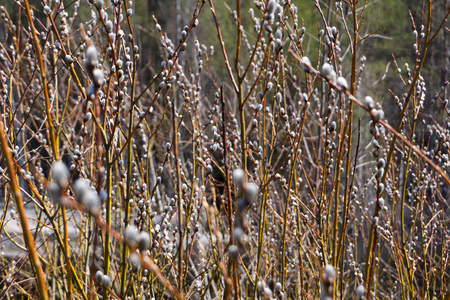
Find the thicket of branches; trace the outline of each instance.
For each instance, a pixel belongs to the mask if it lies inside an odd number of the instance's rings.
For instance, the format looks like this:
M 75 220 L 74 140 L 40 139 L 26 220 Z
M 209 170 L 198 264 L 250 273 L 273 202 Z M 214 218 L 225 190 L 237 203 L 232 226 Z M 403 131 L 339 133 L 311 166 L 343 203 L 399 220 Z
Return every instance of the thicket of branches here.
M 407 57 L 393 57 L 378 82 L 366 82 L 374 76 L 366 65 L 365 41 L 380 37 L 380 30 L 367 25 L 372 18 L 371 1 L 310 1 L 311 10 L 321 18 L 317 29 L 306 29 L 301 12 L 292 0 L 254 1 L 250 9 L 238 0 L 228 6 L 233 35 L 231 43 L 225 43 L 221 26 L 225 14 L 214 9 L 218 1 L 200 0 L 189 8 L 187 21 L 175 34 L 166 31 L 170 21 L 153 18 L 153 28 L 134 26 L 136 3 L 121 0 L 43 1 L 32 5 L 26 0 L 20 0 L 1 7 L 0 90 L 1 194 L 3 206 L 0 221 L 0 298 L 123 299 L 448 299 L 450 290 L 449 203 L 450 140 L 447 73 L 427 79 L 422 73 L 429 61 L 448 68 L 446 55 L 426 56 L 444 48 L 450 4 L 423 0 L 419 9 L 410 12 L 410 29 L 410 49 Z M 219 40 L 217 48 L 196 39 L 207 33 Z M 389 88 L 382 90 L 376 85 L 382 81 Z M 152 34 L 153 43 L 144 35 Z

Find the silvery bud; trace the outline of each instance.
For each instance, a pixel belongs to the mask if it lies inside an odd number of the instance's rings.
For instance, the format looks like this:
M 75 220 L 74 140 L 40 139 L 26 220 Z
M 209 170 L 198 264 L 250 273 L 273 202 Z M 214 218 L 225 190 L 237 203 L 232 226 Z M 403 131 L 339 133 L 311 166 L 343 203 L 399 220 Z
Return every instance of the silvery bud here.
M 383 176 L 384 172 L 384 168 L 378 168 L 376 175 L 376 178 L 379 179 Z
M 95 93 L 96 89 L 94 85 L 95 84 L 90 84 L 88 87 L 87 95 L 87 99 L 88 101 L 96 99 L 95 98 L 96 93 L 95 95 Z
M 99 197 L 96 191 L 89 189 L 84 194 L 81 200 L 81 202 L 85 207 L 88 213 L 95 217 L 99 215 L 101 202 Z
M 111 20 L 108 20 L 105 24 L 105 28 L 108 33 L 112 32 L 113 28 L 113 24 Z
M 324 77 L 328 80 L 335 82 L 336 80 L 336 73 L 333 69 L 331 65 L 327 63 L 325 63 L 322 67 L 322 72 L 321 72 Z
M 137 239 L 138 243 L 139 250 L 142 252 L 148 250 L 150 250 L 149 249 L 151 245 L 151 241 L 149 233 L 143 231 L 141 232 L 140 232 Z
M 86 123 L 92 119 L 92 114 L 91 112 L 87 112 L 83 120 L 84 123 Z
M 268 287 L 267 286 L 264 290 L 265 298 L 267 299 L 271 299 L 273 298 L 273 294 L 271 289 Z
M 385 188 L 385 185 L 382 183 L 380 183 L 379 186 L 379 194 L 381 195 L 383 192 Z
M 262 293 L 265 287 L 265 282 L 261 281 L 258 281 L 257 284 L 257 291 L 260 293 Z
M 282 284 L 280 282 L 276 282 L 275 286 L 274 287 L 274 292 L 277 293 L 281 292 L 282 290 Z
M 103 276 L 103 272 L 100 270 L 98 270 L 95 274 L 95 282 L 98 284 L 102 284 Z
M 45 7 L 44 5 L 44 12 L 46 15 L 50 15 L 51 13 L 51 8 L 50 7 L 46 5 Z
M 233 171 L 233 177 L 234 183 L 237 189 L 241 189 L 245 181 L 245 174 L 243 170 L 239 168 L 234 170 Z
M 329 265 L 326 265 L 324 269 L 324 273 L 322 275 L 322 280 L 325 282 L 332 284 L 334 281 L 336 276 L 336 272 L 334 267 L 333 266 L 328 264 Z
M 379 147 L 379 143 L 377 139 L 373 138 L 372 141 L 372 146 L 373 144 L 374 148 L 379 149 L 380 145 Z
M 103 0 L 96 0 L 96 1 L 95 3 L 98 9 L 102 9 L 104 4 Z
M 275 0 L 270 0 L 268 4 L 267 12 L 270 13 L 274 13 L 274 12 L 276 8 L 277 4 Z
M 276 33 L 275 34 L 276 39 L 280 39 L 281 41 L 282 37 L 283 34 L 281 29 L 277 29 Z
M 89 190 L 90 186 L 90 184 L 88 180 L 82 179 L 78 179 L 73 186 L 73 191 L 75 196 L 80 203 L 81 201 L 81 200 L 86 192 Z
M 373 112 L 373 118 L 375 122 L 379 122 L 379 121 L 384 119 L 385 115 L 384 116 L 384 111 L 382 109 L 374 110 L 376 109 L 372 110 Z
M 348 85 L 347 80 L 343 77 L 339 77 L 336 82 L 339 87 L 343 90 L 346 91 L 348 89 Z
M 365 288 L 363 284 L 362 284 L 358 285 L 358 286 L 355 291 L 357 298 L 358 299 L 360 299 L 364 297 L 365 292 Z
M 125 230 L 124 235 L 125 241 L 128 246 L 132 249 L 136 249 L 138 246 L 138 239 L 139 233 L 136 227 L 132 225 L 128 225 Z
M 228 254 L 231 262 L 236 262 L 239 256 L 239 254 L 238 247 L 235 245 L 230 245 L 228 249 Z
M 363 101 L 364 106 L 368 109 L 373 109 L 374 107 L 374 101 L 372 97 L 368 96 L 367 95 L 364 99 L 364 103 Z
M 233 235 L 235 242 L 235 243 L 240 244 L 243 242 L 244 232 L 241 227 L 235 227 L 233 231 Z
M 255 184 L 251 182 L 246 185 L 244 193 L 244 199 L 250 203 L 251 203 L 256 200 L 258 196 L 259 190 L 256 184 Z
M 300 59 L 302 59 L 301 64 L 301 66 L 304 71 L 309 73 L 310 72 L 312 67 L 310 59 L 306 56 L 304 56 Z
M 62 200 L 62 191 L 59 185 L 53 181 L 49 183 L 47 187 L 47 192 L 50 199 L 54 204 L 61 204 Z
M 267 14 L 273 15 L 277 6 L 277 4 L 275 0 L 270 0 L 267 7 Z
M 69 170 L 65 164 L 61 161 L 55 161 L 52 165 L 52 175 L 53 181 L 57 183 L 61 189 L 63 189 L 67 188 L 68 182 L 69 182 L 70 174 Z
M 130 265 L 131 265 L 133 270 L 137 271 L 139 269 L 141 261 L 139 255 L 136 253 L 131 253 L 129 259 Z
M 85 54 L 85 65 L 90 75 L 96 66 L 97 66 L 98 62 L 98 53 L 96 48 L 94 47 L 96 46 L 89 46 Z
M 93 81 L 94 85 L 97 89 L 101 87 L 105 84 L 105 78 L 104 73 L 103 71 L 99 69 L 95 69 L 93 72 Z
M 111 281 L 109 277 L 107 275 L 103 275 L 102 282 L 103 286 L 108 289 L 109 289 L 111 285 Z

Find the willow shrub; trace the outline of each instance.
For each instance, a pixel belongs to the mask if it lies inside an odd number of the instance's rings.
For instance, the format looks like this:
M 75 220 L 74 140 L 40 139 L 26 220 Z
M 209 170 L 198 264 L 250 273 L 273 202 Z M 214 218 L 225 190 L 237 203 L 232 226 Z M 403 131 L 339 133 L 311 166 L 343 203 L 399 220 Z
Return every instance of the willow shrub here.
M 375 95 L 362 44 L 377 37 L 379 29 L 370 27 L 372 1 L 349 1 L 309 2 L 320 21 L 316 30 L 303 28 L 302 13 L 292 1 L 256 1 L 244 12 L 240 0 L 231 5 L 229 17 L 233 28 L 233 42 L 225 45 L 214 1 L 199 1 L 190 7 L 189 19 L 172 39 L 154 17 L 152 29 L 134 26 L 134 2 L 121 0 L 45 1 L 30 6 L 27 0 L 21 0 L 2 8 L 0 67 L 2 168 L 0 174 L 2 190 L 0 288 L 3 298 L 64 299 L 216 299 L 247 298 L 270 299 L 447 299 L 449 279 L 449 154 L 448 79 L 439 90 L 427 90 L 428 81 L 420 74 L 429 59 L 427 54 L 444 34 L 448 8 L 438 26 L 431 26 L 444 4 L 425 0 L 419 15 L 398 22 L 410 22 L 410 55 L 406 64 L 398 66 L 395 54 L 386 69 L 393 87 Z M 139 56 L 152 57 L 140 45 L 140 35 L 153 34 L 161 63 L 141 60 Z M 195 37 L 207 34 L 217 37 L 219 48 L 206 45 Z M 439 56 L 441 65 L 449 62 Z

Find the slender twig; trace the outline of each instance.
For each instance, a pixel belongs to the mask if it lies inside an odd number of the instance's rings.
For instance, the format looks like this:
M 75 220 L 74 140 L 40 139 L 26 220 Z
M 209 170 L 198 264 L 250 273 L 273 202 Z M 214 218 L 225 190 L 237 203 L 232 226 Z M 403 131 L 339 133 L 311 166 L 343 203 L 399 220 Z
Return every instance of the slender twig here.
M 240 89 L 239 89 L 238 85 L 235 80 L 234 77 L 228 58 L 221 32 L 219 22 L 217 18 L 216 14 L 212 0 L 209 0 L 209 2 L 215 23 L 215 24 L 217 31 L 221 49 L 224 57 L 224 62 L 225 62 L 228 73 L 232 82 L 233 87 L 236 93 L 238 93 Z
M 37 286 L 40 297 L 44 300 L 50 299 L 48 297 L 47 287 L 38 253 L 37 253 L 33 237 L 29 228 L 27 217 L 23 203 L 22 196 L 17 179 L 12 156 L 11 151 L 9 148 L 4 129 L 3 120 L 0 120 L 0 140 L 2 152 L 5 159 L 10 180 L 9 181 L 12 193 L 13 193 L 19 215 L 23 233 L 25 238 L 25 240 L 37 279 Z

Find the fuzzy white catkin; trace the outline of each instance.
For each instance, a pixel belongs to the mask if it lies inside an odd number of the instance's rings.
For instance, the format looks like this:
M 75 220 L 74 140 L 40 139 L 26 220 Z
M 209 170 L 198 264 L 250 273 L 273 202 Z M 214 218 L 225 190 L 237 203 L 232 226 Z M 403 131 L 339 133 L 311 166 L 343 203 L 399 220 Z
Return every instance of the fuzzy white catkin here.
M 310 72 L 311 70 L 311 65 L 312 67 L 310 59 L 306 56 L 304 56 L 300 59 L 302 59 L 301 65 L 302 69 L 306 72 Z
M 333 266 L 328 264 L 328 265 L 325 266 L 324 270 L 324 274 L 328 280 L 329 282 L 333 282 L 335 278 L 336 274 L 336 272 Z
M 274 0 L 270 0 L 268 4 L 267 13 L 269 14 L 273 14 L 277 5 L 276 1 Z
M 65 164 L 61 161 L 58 160 L 53 163 L 52 168 L 52 177 L 55 182 L 63 189 L 67 187 L 70 174 L 69 170 Z
M 104 1 L 102 0 L 96 0 L 96 1 L 95 3 L 98 9 L 102 9 L 104 4 Z
M 89 213 L 94 216 L 98 216 L 100 212 L 100 208 L 101 202 L 99 197 L 96 191 L 89 189 L 84 195 L 81 202 Z
M 277 293 L 281 291 L 282 289 L 282 284 L 279 282 L 278 281 L 275 285 L 274 290 L 275 293 Z
M 124 235 L 125 241 L 130 248 L 135 249 L 138 247 L 138 236 L 139 234 L 137 228 L 133 225 L 128 225 L 125 231 Z
M 381 109 L 375 110 L 374 108 L 373 113 L 374 121 L 378 122 L 379 121 L 384 119 L 384 111 Z
M 378 162 L 378 167 L 380 168 L 384 168 L 385 166 L 385 160 L 384 158 L 380 158 Z
M 233 231 L 233 235 L 235 242 L 239 244 L 243 242 L 244 233 L 243 229 L 239 227 L 235 227 Z
M 93 72 L 93 81 L 96 88 L 99 88 L 103 86 L 105 82 L 105 78 L 104 73 L 103 71 L 99 69 L 95 69 Z
M 89 46 L 85 54 L 85 63 L 87 68 L 92 70 L 93 69 L 97 66 L 98 62 L 98 53 L 96 48 L 94 47 L 96 46 Z
M 151 239 L 149 233 L 143 231 L 139 233 L 138 238 L 138 245 L 140 252 L 145 251 L 149 249 L 151 244 Z
M 335 82 L 336 80 L 336 73 L 333 69 L 331 65 L 327 63 L 324 63 L 322 67 L 322 72 L 321 72 L 324 77 L 329 80 Z
M 236 262 L 239 256 L 239 254 L 238 247 L 235 245 L 230 245 L 228 249 L 228 253 L 229 257 L 232 262 Z
M 95 281 L 97 284 L 101 284 L 102 282 L 103 276 L 103 272 L 100 270 L 99 269 L 96 273 L 94 279 L 95 277 Z
M 130 265 L 132 266 L 133 270 L 138 270 L 140 266 L 140 262 L 141 263 L 139 255 L 136 253 L 131 253 L 129 259 Z
M 51 8 L 48 6 L 44 6 L 44 12 L 46 15 L 50 15 L 51 13 Z
M 92 119 L 92 114 L 91 112 L 87 112 L 83 120 L 84 123 L 86 123 Z
M 258 281 L 257 284 L 257 291 L 260 293 L 262 293 L 265 285 L 263 281 Z
M 113 30 L 113 24 L 111 20 L 108 20 L 105 24 L 106 31 L 109 33 L 110 32 Z
M 255 184 L 251 182 L 247 184 L 247 185 L 244 192 L 244 197 L 247 201 L 252 202 L 257 198 L 259 190 L 256 184 Z
M 265 17 L 268 22 L 273 22 L 275 18 L 275 11 L 277 4 L 275 0 L 270 0 L 268 4 L 266 17 Z M 270 33 L 271 31 L 271 29 L 269 24 L 265 23 L 264 26 Z
M 61 190 L 60 186 L 56 183 L 52 181 L 48 184 L 47 189 L 48 196 L 53 203 L 56 204 L 61 204 L 62 199 L 61 194 Z
M 111 280 L 110 279 L 107 275 L 103 275 L 102 282 L 103 286 L 106 286 L 104 287 L 109 288 L 111 284 Z
M 90 186 L 90 184 L 88 180 L 82 179 L 78 179 L 73 186 L 73 189 L 76 199 L 81 202 L 81 200 L 86 192 L 89 190 Z
M 344 91 L 348 89 L 348 85 L 347 80 L 343 77 L 339 77 L 336 82 L 339 87 L 343 90 L 344 90 Z
M 267 299 L 272 299 L 273 294 L 271 289 L 268 287 L 267 286 L 264 290 L 265 295 Z
M 360 284 L 356 289 L 355 292 L 358 298 L 360 298 L 364 296 L 365 292 L 365 290 L 364 285 Z
M 372 97 L 368 96 L 367 95 L 364 99 L 364 103 L 363 103 L 365 107 L 369 109 L 373 109 L 374 105 L 374 101 Z
M 233 177 L 235 185 L 237 189 L 241 189 L 243 185 L 243 183 L 245 179 L 245 174 L 243 170 L 239 168 L 234 170 L 233 171 Z
M 328 63 L 324 63 L 322 67 L 322 75 L 325 76 L 325 77 L 330 75 L 333 70 L 331 65 Z

